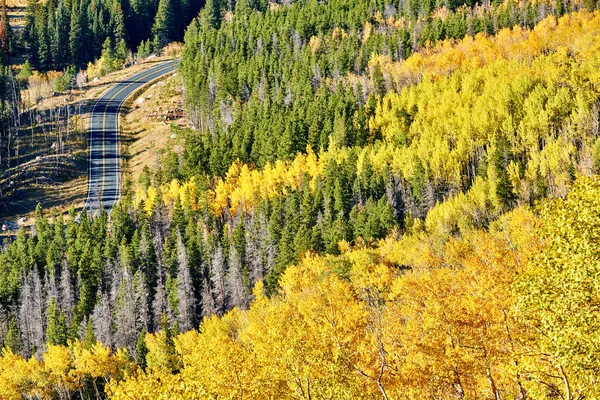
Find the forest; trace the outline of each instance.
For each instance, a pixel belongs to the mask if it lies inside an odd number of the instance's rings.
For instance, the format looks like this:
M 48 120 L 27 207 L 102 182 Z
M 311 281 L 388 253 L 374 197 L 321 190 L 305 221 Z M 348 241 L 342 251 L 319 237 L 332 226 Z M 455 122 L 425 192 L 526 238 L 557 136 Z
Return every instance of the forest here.
M 94 218 L 72 210 L 68 216 L 37 206 L 34 227 L 5 242 L 0 255 L 0 399 L 313 398 L 499 399 L 595 398 L 598 393 L 597 243 L 600 223 L 600 14 L 594 1 L 518 2 L 391 1 L 307 0 L 277 2 L 208 0 L 199 13 L 200 4 L 176 0 L 142 1 L 52 0 L 28 3 L 26 35 L 30 65 L 38 71 L 84 67 L 98 57 L 126 62 L 130 48 L 149 53 L 183 37 L 181 66 L 189 128 L 169 128 L 183 140 L 182 150 L 170 149 L 161 156 L 160 166 L 128 180 L 117 207 Z
M 26 11 L 26 24 L 22 37 L 22 43 L 27 49 L 29 63 L 36 71 L 64 70 L 70 67 L 77 71 L 100 57 L 108 58 L 121 65 L 130 61 L 132 52 L 143 53 L 147 55 L 154 51 L 158 52 L 170 42 L 180 40 L 187 25 L 198 12 L 201 5 L 199 1 L 185 0 L 58 0 L 44 1 L 28 0 Z

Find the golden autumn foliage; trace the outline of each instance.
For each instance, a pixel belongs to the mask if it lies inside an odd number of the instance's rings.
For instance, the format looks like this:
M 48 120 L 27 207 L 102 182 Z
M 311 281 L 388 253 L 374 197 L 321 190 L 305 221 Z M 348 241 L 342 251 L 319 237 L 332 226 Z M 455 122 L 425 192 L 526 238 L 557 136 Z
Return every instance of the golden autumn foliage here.
M 460 234 L 445 239 L 417 230 L 400 238 L 387 238 L 374 249 L 345 246 L 340 256 L 306 255 L 298 266 L 289 267 L 281 278 L 279 294 L 266 298 L 261 280 L 254 289 L 254 301 L 248 310 L 234 309 L 222 317 L 206 317 L 198 330 L 192 330 L 171 339 L 164 331 L 146 335 L 146 370 L 133 366 L 123 352 L 112 353 L 99 343 L 89 348 L 76 341 L 67 347 L 49 345 L 42 360 L 24 359 L 6 348 L 0 359 L 0 397 L 7 398 L 66 396 L 90 384 L 115 399 L 275 398 L 279 399 L 344 398 L 453 399 L 457 397 L 482 399 L 521 398 L 543 399 L 553 395 L 569 398 L 570 393 L 595 394 L 593 369 L 586 364 L 588 354 L 579 350 L 559 327 L 565 325 L 584 345 L 594 347 L 595 337 L 582 335 L 588 325 L 569 306 L 588 304 L 572 292 L 596 296 L 596 287 L 588 284 L 598 275 L 594 263 L 582 264 L 595 250 L 599 189 L 597 180 L 581 179 L 567 198 L 544 205 L 541 218 L 527 208 L 518 208 L 492 222 L 486 230 L 466 229 Z M 553 287 L 561 300 L 538 301 L 544 287 Z M 543 273 L 544 267 L 559 271 L 550 277 Z M 540 338 L 540 327 L 548 334 Z M 569 249 L 567 259 L 561 249 Z M 567 385 L 561 376 L 569 377 Z
M 218 216 L 227 208 L 233 214 L 250 210 L 261 199 L 283 194 L 291 189 L 300 187 L 303 177 L 308 176 L 311 180 L 311 187 L 314 188 L 316 176 L 321 176 L 324 165 L 323 158 L 319 161 L 316 155 L 309 149 L 306 154 L 299 154 L 292 162 L 278 161 L 273 165 L 268 163 L 262 171 L 238 162 L 232 164 L 225 178 L 217 180 L 213 189 L 206 194 L 211 210 Z M 167 204 L 179 199 L 184 209 L 196 209 L 201 202 L 197 197 L 197 186 L 195 180 L 191 179 L 190 181 L 182 183 L 176 180 L 164 185 L 160 189 L 163 201 Z M 157 190 L 152 186 L 145 190 L 138 185 L 134 198 L 134 204 L 138 207 L 143 201 L 145 211 L 150 212 L 158 198 Z M 343 157 L 343 154 L 332 154 L 333 157 Z
M 206 317 L 198 328 L 171 338 L 165 331 L 145 335 L 146 368 L 135 367 L 124 352 L 112 353 L 100 344 L 87 348 L 77 341 L 67 347 L 49 345 L 42 360 L 22 358 L 6 348 L 0 359 L 0 398 L 66 396 L 91 383 L 114 399 L 186 399 L 209 398 L 290 399 L 423 399 L 584 398 L 597 396 L 597 362 L 596 322 L 586 320 L 596 313 L 597 288 L 598 180 L 584 180 L 569 191 L 576 174 L 588 175 L 597 170 L 593 158 L 598 148 L 598 97 L 600 93 L 600 13 L 574 13 L 559 19 L 549 17 L 532 31 L 514 28 L 491 38 L 480 35 L 457 42 L 444 42 L 399 64 L 372 57 L 399 91 L 381 97 L 369 122 L 370 136 L 382 139 L 359 150 L 333 145 L 319 155 L 309 150 L 290 161 L 279 161 L 259 169 L 236 161 L 224 177 L 212 181 L 207 190 L 199 180 L 172 181 L 159 187 L 136 188 L 133 203 L 151 214 L 160 201 L 190 210 L 209 209 L 214 215 L 251 213 L 258 203 L 306 187 L 315 192 L 330 163 L 356 159 L 356 174 L 392 174 L 410 190 L 445 188 L 443 199 L 434 198 L 424 219 L 407 217 L 403 236 L 396 232 L 371 247 L 339 241 L 337 257 L 306 253 L 298 265 L 288 267 L 280 278 L 278 292 L 267 298 L 261 279 L 254 288 L 253 301 L 247 310 L 235 308 L 221 317 Z M 540 217 L 527 206 L 544 197 L 565 198 L 543 204 Z M 310 48 L 320 48 L 316 38 Z
M 385 58 L 378 59 L 382 69 L 393 78 L 396 85 L 402 86 L 407 82 L 413 82 L 416 77 L 425 76 L 442 77 L 460 69 L 473 71 L 502 60 L 506 61 L 515 60 L 521 62 L 530 62 L 538 56 L 554 52 L 564 47 L 577 56 L 586 54 L 592 49 L 598 49 L 598 37 L 596 32 L 600 29 L 600 12 L 592 13 L 582 12 L 568 14 L 558 19 L 552 16 L 546 18 L 530 30 L 516 26 L 511 29 L 503 29 L 491 38 L 481 33 L 474 37 L 468 36 L 460 40 L 447 40 L 438 42 L 434 47 L 412 55 L 404 62 L 393 62 Z
M 73 394 L 80 391 L 85 385 L 91 385 L 95 393 L 101 393 L 103 388 L 110 380 L 120 379 L 124 371 L 135 367 L 128 359 L 126 353 L 120 349 L 114 353 L 100 343 L 88 347 L 76 340 L 68 346 L 53 345 L 49 344 L 41 361 L 33 357 L 28 360 L 14 353 L 8 348 L 4 349 L 0 358 L 0 398 L 8 400 L 12 399 L 33 398 L 47 399 L 58 398 L 69 398 Z
M 492 154 L 504 147 L 514 155 L 507 169 L 510 181 L 518 198 L 524 200 L 532 196 L 532 184 L 538 177 L 549 178 L 551 195 L 564 195 L 570 179 L 568 168 L 578 149 L 582 155 L 576 168 L 582 173 L 589 174 L 592 168 L 590 156 L 596 143 L 598 109 L 595 100 L 600 92 L 599 79 L 600 55 L 600 13 L 590 14 L 571 14 L 558 20 L 549 17 L 532 31 L 506 30 L 492 38 L 479 36 L 474 39 L 466 39 L 454 46 L 447 42 L 428 55 L 415 55 L 397 68 L 415 68 L 422 76 L 421 82 L 385 96 L 370 123 L 371 129 L 379 131 L 387 142 L 405 144 L 393 150 L 392 164 L 406 176 L 411 174 L 411 160 L 420 159 L 435 180 L 460 188 L 465 180 L 465 172 L 473 168 L 473 158 L 483 153 Z M 497 181 L 497 171 L 488 168 L 486 179 L 494 186 Z M 400 76 L 401 72 L 393 72 L 392 77 Z M 466 175 L 474 175 L 477 171 L 473 170 Z
M 600 269 L 598 240 L 600 236 L 600 179 L 595 178 L 579 179 L 566 197 L 545 203 L 541 209 L 541 217 L 544 222 L 539 234 L 545 242 L 542 252 L 533 259 L 525 273 L 521 274 L 515 286 L 518 300 L 516 310 L 518 317 L 526 322 L 535 335 L 524 360 L 525 369 L 532 372 L 532 380 L 542 380 L 549 376 L 555 377 L 550 389 L 538 387 L 537 397 L 547 394 L 557 396 L 564 392 L 564 398 L 596 398 L 600 397 L 599 372 L 600 321 L 597 300 L 600 296 Z
M 512 282 L 542 246 L 535 235 L 537 219 L 530 211 L 519 209 L 494 222 L 489 231 L 471 231 L 463 237 L 450 240 L 443 245 L 441 260 L 446 267 L 401 269 L 410 265 L 400 249 L 403 243 L 389 239 L 376 250 L 350 249 L 338 257 L 307 255 L 298 267 L 290 267 L 282 277 L 280 294 L 270 299 L 265 298 L 261 282 L 255 288 L 255 301 L 247 312 L 235 309 L 222 318 L 212 317 L 205 319 L 198 331 L 190 331 L 175 338 L 175 348 L 183 367 L 174 374 L 162 369 L 135 373 L 121 382 L 114 381 L 110 386 L 114 399 L 171 398 L 175 399 L 198 398 L 355 398 L 455 398 L 458 394 L 470 398 L 494 398 L 495 394 L 513 397 L 526 390 L 530 382 L 522 382 L 515 363 L 520 356 L 524 326 L 514 318 L 512 307 L 514 299 L 511 289 Z M 422 238 L 425 247 L 432 245 Z
M 428 232 L 439 231 L 446 234 L 470 227 L 484 225 L 507 209 L 506 204 L 528 204 L 545 197 L 564 196 L 576 172 L 586 176 L 597 170 L 598 105 L 596 100 L 600 91 L 600 13 L 579 12 L 559 18 L 548 17 L 531 31 L 518 28 L 504 29 L 495 37 L 478 36 L 457 41 L 445 41 L 400 63 L 389 63 L 377 56 L 370 61 L 379 64 L 393 80 L 398 93 L 391 92 L 382 98 L 369 121 L 370 136 L 384 139 L 360 149 L 350 149 L 333 144 L 324 152 L 315 155 L 310 149 L 289 161 L 279 161 L 259 169 L 237 162 L 233 163 L 224 178 L 217 179 L 206 189 L 200 189 L 195 179 L 185 182 L 174 181 L 157 188 L 136 188 L 134 204 L 144 204 L 145 211 L 150 212 L 159 198 L 168 205 L 178 199 L 184 209 L 206 208 L 219 215 L 226 211 L 232 215 L 251 211 L 262 200 L 284 195 L 300 188 L 305 179 L 313 191 L 330 160 L 346 160 L 351 152 L 358 154 L 357 173 L 362 174 L 362 167 L 367 161 L 375 174 L 393 173 L 398 179 L 410 182 L 421 170 L 430 186 L 443 188 L 446 200 L 430 212 L 424 225 Z M 409 75 L 411 86 L 401 83 Z

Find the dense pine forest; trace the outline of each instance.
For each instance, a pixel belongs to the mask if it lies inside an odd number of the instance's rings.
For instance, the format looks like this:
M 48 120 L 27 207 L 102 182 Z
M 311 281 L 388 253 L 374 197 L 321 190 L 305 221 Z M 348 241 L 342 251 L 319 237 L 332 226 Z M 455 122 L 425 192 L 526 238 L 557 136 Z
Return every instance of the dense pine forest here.
M 185 28 L 197 13 L 201 4 L 198 0 L 136 0 L 132 1 L 108 0 L 72 0 L 46 1 L 28 0 L 26 12 L 26 24 L 22 39 L 23 43 L 28 48 L 28 63 L 38 71 L 63 70 L 70 66 L 74 71 L 82 68 L 99 57 L 109 58 L 114 64 L 121 65 L 129 60 L 132 51 L 147 55 L 154 51 L 159 51 L 170 42 L 182 39 Z
M 590 399 L 599 396 L 597 241 L 600 223 L 600 14 L 597 1 L 505 2 L 308 0 L 273 2 L 254 0 L 197 2 L 181 0 L 30 0 L 22 43 L 28 50 L 28 68 L 76 72 L 100 58 L 115 68 L 127 62 L 133 52 L 148 55 L 177 40 L 185 40 L 180 66 L 190 128 L 170 127 L 184 145 L 163 152 L 159 166 L 128 180 L 117 207 L 94 218 L 72 210 L 67 216 L 37 207 L 34 227 L 5 242 L 0 255 L 0 399 L 311 398 L 454 399 Z M 2 125 L 10 135 L 10 78 L 0 81 Z M 8 58 L 12 34 L 4 16 L 0 28 L 0 41 Z M 0 70 L 11 74 L 7 63 Z

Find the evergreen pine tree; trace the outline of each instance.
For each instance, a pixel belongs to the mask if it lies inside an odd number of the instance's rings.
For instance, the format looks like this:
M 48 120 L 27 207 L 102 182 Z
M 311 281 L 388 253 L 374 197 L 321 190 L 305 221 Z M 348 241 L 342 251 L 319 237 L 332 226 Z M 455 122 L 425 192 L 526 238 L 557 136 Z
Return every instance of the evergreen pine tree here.
M 217 29 L 220 25 L 221 21 L 221 6 L 219 0 L 207 0 L 204 8 L 201 14 L 201 20 L 203 24 L 211 28 Z
M 66 3 L 67 0 L 59 0 L 57 12 L 55 42 L 54 49 L 55 47 L 55 64 L 58 69 L 64 68 L 71 59 L 69 43 L 69 38 L 71 22 L 71 12 Z
M 145 371 L 147 365 L 146 361 L 146 357 L 148 353 L 148 348 L 145 342 L 145 337 L 147 332 L 144 329 L 138 336 L 136 347 L 135 358 L 136 364 Z
M 9 57 L 13 50 L 13 43 L 14 39 L 12 29 L 9 22 L 9 18 L 7 13 L 6 0 L 2 0 L 2 7 L 0 21 L 0 50 L 2 53 L 2 65 L 8 65 L 8 61 Z
M 4 339 L 3 347 L 10 348 L 14 352 L 20 352 L 22 349 L 22 343 L 17 323 L 14 317 L 9 320 L 8 329 Z
M 175 17 L 173 13 L 172 0 L 160 0 L 152 29 L 154 47 L 154 51 L 158 51 L 165 47 L 170 41 L 174 39 Z
M 89 349 L 90 348 L 97 343 L 96 337 L 94 331 L 91 319 L 88 319 L 85 325 L 85 332 L 83 336 L 82 340 L 84 347 Z
M 41 6 L 36 7 L 35 23 L 36 33 L 36 45 L 37 54 L 36 59 L 37 63 L 36 67 L 41 71 L 47 71 L 51 69 L 52 63 L 51 48 L 48 25 L 48 9 L 51 7 Z
M 111 21 L 115 42 L 118 43 L 122 40 L 126 40 L 127 36 L 125 23 L 125 19 L 122 6 L 120 1 L 116 1 L 114 5 L 111 10 Z
M 46 334 L 47 342 L 54 345 L 67 345 L 67 329 L 65 316 L 63 312 L 58 310 L 56 301 L 52 297 L 46 311 L 46 318 L 47 322 L 46 327 Z
M 37 61 L 38 38 L 36 24 L 36 8 L 37 0 L 28 0 L 27 3 L 25 15 L 25 27 L 23 33 L 23 38 L 28 48 L 28 60 L 33 66 L 37 66 L 38 59 Z
M 88 21 L 86 9 L 84 7 L 85 2 L 78 3 L 78 1 L 74 0 L 72 4 L 71 17 L 70 21 L 71 25 L 69 36 L 69 47 L 72 59 L 72 63 L 78 68 L 82 68 L 90 59 L 90 53 L 93 49 L 88 42 Z
M 115 70 L 115 63 L 116 59 L 115 54 L 113 43 L 110 36 L 105 39 L 102 48 L 102 53 L 100 65 L 100 74 L 103 75 L 107 74 Z

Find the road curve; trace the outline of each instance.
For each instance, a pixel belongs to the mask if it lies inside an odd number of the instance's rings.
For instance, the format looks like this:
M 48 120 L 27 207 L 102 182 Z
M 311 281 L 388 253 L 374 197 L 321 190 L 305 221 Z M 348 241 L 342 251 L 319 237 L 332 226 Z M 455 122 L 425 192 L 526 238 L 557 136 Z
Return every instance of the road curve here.
M 88 156 L 89 163 L 88 168 L 88 186 L 87 197 L 83 209 L 92 215 L 98 214 L 102 206 L 109 214 L 114 204 L 118 201 L 120 194 L 120 172 L 118 118 L 119 110 L 126 99 L 142 86 L 153 80 L 170 73 L 176 69 L 176 61 L 168 61 L 156 65 L 144 71 L 131 76 L 126 79 L 115 84 L 103 93 L 93 106 L 90 117 L 89 151 Z

